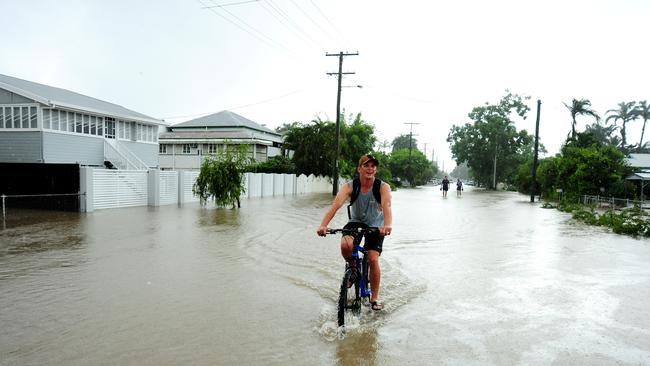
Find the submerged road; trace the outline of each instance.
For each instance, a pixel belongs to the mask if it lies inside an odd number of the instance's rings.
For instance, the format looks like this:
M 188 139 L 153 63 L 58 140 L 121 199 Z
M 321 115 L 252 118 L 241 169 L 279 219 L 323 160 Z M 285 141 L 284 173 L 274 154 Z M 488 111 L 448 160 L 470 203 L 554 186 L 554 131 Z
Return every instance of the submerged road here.
M 650 359 L 650 241 L 616 235 L 603 228 L 585 226 L 564 213 L 529 203 L 527 195 L 467 189 L 461 198 L 452 190 L 446 199 L 435 186 L 393 192 L 394 232 L 383 245 L 381 297 L 387 308 L 378 314 L 366 309 L 351 324 L 343 340 L 337 336 L 335 305 L 343 264 L 338 253 L 338 237 L 317 238 L 315 231 L 332 198 L 329 194 L 244 200 L 240 210 L 205 208 L 195 205 L 107 210 L 86 214 L 49 212 L 12 211 L 0 235 L 0 365 L 46 364 L 51 365 L 336 365 L 393 365 L 416 364 L 474 365 L 647 365 Z M 346 218 L 342 209 L 331 225 L 342 226 Z

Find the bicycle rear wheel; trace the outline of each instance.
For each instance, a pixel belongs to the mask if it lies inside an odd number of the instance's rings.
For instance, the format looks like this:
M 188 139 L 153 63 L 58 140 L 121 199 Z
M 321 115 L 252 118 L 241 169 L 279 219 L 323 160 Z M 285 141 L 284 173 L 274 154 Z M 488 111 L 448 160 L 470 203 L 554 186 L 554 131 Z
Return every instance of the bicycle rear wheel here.
M 355 275 L 356 270 L 348 269 L 346 270 L 341 283 L 338 306 L 338 327 L 343 326 L 345 323 L 346 310 L 350 310 L 353 314 L 358 315 L 360 312 L 361 303 L 360 303 L 358 275 L 356 275 L 353 286 L 348 289 L 348 284 L 350 280 L 351 276 Z

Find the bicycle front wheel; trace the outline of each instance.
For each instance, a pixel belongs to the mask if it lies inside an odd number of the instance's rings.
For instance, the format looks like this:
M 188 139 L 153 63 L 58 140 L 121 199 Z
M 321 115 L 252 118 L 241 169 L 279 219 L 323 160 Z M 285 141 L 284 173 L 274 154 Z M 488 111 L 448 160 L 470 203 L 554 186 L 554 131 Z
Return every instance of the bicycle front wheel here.
M 349 311 L 353 314 L 358 315 L 361 307 L 359 293 L 359 285 L 358 276 L 355 276 L 357 270 L 347 269 L 343 277 L 340 289 L 338 308 L 338 327 L 343 326 L 345 322 L 346 311 Z M 352 278 L 354 283 L 352 287 L 348 287 L 348 284 L 351 280 Z

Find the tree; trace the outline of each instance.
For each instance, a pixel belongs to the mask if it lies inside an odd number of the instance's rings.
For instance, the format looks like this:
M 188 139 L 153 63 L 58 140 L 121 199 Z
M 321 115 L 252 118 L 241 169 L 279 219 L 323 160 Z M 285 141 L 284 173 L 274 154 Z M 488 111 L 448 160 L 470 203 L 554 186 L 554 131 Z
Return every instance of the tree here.
M 524 102 L 524 97 L 508 92 L 497 104 L 475 107 L 468 115 L 474 122 L 459 126 L 454 125 L 450 131 L 447 140 L 451 147 L 452 155 L 458 165 L 466 163 L 474 174 L 477 181 L 492 188 L 496 188 L 496 181 L 511 182 L 516 175 L 517 166 L 522 162 L 522 153 L 526 146 L 530 146 L 533 137 L 524 130 L 517 131 L 511 118 L 513 114 L 525 119 L 527 113 L 530 109 Z
M 587 133 L 578 133 L 576 141 L 569 141 L 563 146 L 559 155 L 552 159 L 550 164 L 545 162 L 538 172 L 543 189 L 548 193 L 557 188 L 562 188 L 565 194 L 572 198 L 582 195 L 602 195 L 601 187 L 608 195 L 623 186 L 625 177 L 631 173 L 631 169 L 626 165 L 623 153 L 611 145 L 601 143 Z
M 319 117 L 307 124 L 299 123 L 294 123 L 287 126 L 285 136 L 283 149 L 293 150 L 293 162 L 296 168 L 296 174 L 331 176 L 333 172 L 333 165 L 335 150 L 335 126 L 333 122 L 329 121 L 322 121 Z
M 649 106 L 646 100 L 639 102 L 639 104 L 637 110 L 638 116 L 643 119 L 643 123 L 640 140 L 638 147 L 638 151 L 642 149 L 644 145 L 643 144 L 644 133 L 647 121 L 650 119 L 650 104 Z
M 328 176 L 332 176 L 336 150 L 335 139 L 335 124 L 330 121 L 323 121 L 318 118 L 306 124 L 298 123 L 283 126 L 285 131 L 284 149 L 294 150 L 293 159 L 297 174 Z M 348 117 L 351 122 L 346 122 L 344 117 L 340 122 L 340 141 L 341 155 L 339 159 L 339 174 L 349 177 L 355 173 L 358 160 L 361 155 L 372 152 L 376 139 L 373 126 L 363 121 L 360 114 Z
M 398 150 L 405 149 L 417 149 L 417 139 L 410 134 L 404 134 L 406 135 L 401 135 L 393 139 L 392 146 L 392 151 L 394 152 Z
M 599 116 L 594 110 L 590 109 L 591 103 L 588 99 L 582 99 L 578 100 L 573 98 L 571 105 L 564 103 L 565 107 L 570 111 L 572 119 L 572 125 L 571 138 L 575 138 L 576 134 L 576 117 L 580 115 L 593 116 L 597 121 L 601 120 Z
M 636 120 L 639 116 L 638 112 L 635 106 L 636 102 L 622 102 L 618 104 L 619 108 L 617 109 L 611 109 L 606 112 L 610 115 L 606 119 L 606 123 L 613 119 L 616 126 L 618 120 L 622 121 L 620 129 L 621 133 L 621 148 L 623 152 L 627 149 L 626 144 L 626 124 L 631 121 Z
M 201 165 L 199 176 L 193 187 L 193 193 L 199 196 L 201 204 L 204 206 L 209 199 L 213 199 L 217 206 L 225 206 L 230 205 L 240 207 L 240 202 L 239 198 L 245 191 L 243 184 L 243 173 L 246 166 L 250 163 L 249 157 L 248 159 L 245 145 L 227 145 L 227 148 L 222 152 L 216 155 L 210 155 L 206 157 Z
M 433 163 L 427 160 L 423 153 L 417 149 L 413 150 L 409 153 L 409 149 L 400 149 L 392 153 L 388 164 L 393 177 L 395 177 L 408 181 L 411 187 L 414 187 L 425 184 L 434 177 L 435 172 Z

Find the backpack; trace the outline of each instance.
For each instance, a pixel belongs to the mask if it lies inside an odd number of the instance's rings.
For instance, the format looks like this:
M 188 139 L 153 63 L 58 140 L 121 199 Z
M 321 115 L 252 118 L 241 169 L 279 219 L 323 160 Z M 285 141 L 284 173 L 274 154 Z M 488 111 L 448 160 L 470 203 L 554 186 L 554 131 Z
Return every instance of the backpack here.
M 350 203 L 347 208 L 348 216 L 351 220 L 350 206 L 351 207 L 358 197 L 360 193 L 360 180 L 358 177 L 353 179 L 352 184 L 352 191 L 350 201 Z M 372 192 L 375 199 L 378 204 L 381 204 L 381 196 L 380 191 L 382 182 L 379 178 L 375 178 L 372 188 Z

